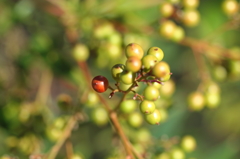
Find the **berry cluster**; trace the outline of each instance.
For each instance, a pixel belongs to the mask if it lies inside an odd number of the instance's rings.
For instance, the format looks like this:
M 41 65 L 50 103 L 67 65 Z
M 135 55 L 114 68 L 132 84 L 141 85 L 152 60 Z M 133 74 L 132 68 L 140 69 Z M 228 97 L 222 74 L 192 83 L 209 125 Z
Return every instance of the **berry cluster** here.
M 151 124 L 159 124 L 161 119 L 161 115 L 160 111 L 156 107 L 154 102 L 160 97 L 160 91 L 159 89 L 164 82 L 169 80 L 171 75 L 169 64 L 161 60 L 165 57 L 163 52 L 160 48 L 156 47 L 150 47 L 146 55 L 144 55 L 144 52 L 141 46 L 135 43 L 130 43 L 132 44 L 127 45 L 125 50 L 125 54 L 127 58 L 125 64 L 116 64 L 112 67 L 111 72 L 113 78 L 116 82 L 116 89 L 110 88 L 107 78 L 103 76 L 97 76 L 93 78 L 92 82 L 92 86 L 94 90 L 100 93 L 105 92 L 108 88 L 112 90 L 109 96 L 110 99 L 117 92 L 121 92 L 125 94 L 132 92 L 134 93 L 133 100 L 142 100 L 139 107 L 147 122 Z M 136 88 L 139 86 L 139 82 L 148 83 L 141 95 L 136 92 Z M 136 107 L 131 108 L 130 105 L 127 111 L 135 108 Z M 121 103 L 124 105 L 123 103 L 127 103 L 127 100 L 126 100 Z M 132 103 L 132 101 L 128 101 L 128 102 Z M 131 105 L 135 104 L 130 104 Z
M 199 0 L 183 0 L 180 2 L 179 0 L 175 1 L 171 1 L 162 3 L 160 6 L 160 11 L 162 18 L 161 20 L 160 33 L 164 38 L 170 39 L 176 42 L 177 42 L 181 41 L 184 37 L 185 36 L 185 32 L 183 28 L 179 25 L 177 25 L 181 23 L 184 25 L 188 27 L 192 27 L 197 26 L 200 20 L 200 15 L 198 11 L 195 9 L 197 8 L 199 4 Z

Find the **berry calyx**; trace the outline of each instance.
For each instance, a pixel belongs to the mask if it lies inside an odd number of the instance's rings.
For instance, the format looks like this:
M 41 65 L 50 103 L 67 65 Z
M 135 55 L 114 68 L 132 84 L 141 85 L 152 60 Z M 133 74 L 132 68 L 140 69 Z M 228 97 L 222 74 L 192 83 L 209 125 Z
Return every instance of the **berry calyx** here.
M 101 93 L 105 92 L 108 88 L 109 84 L 109 83 L 106 77 L 100 75 L 95 77 L 94 77 L 92 81 L 92 87 L 96 92 Z

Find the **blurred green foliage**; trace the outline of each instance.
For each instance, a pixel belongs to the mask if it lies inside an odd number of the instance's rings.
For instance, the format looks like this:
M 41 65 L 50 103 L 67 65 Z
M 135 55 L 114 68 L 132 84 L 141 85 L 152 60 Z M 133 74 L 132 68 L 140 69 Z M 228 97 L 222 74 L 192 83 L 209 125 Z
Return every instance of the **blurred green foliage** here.
M 240 101 L 239 97 L 240 87 L 240 61 L 225 57 L 221 57 L 217 62 L 207 56 L 208 52 L 215 53 L 212 49 L 202 54 L 204 63 L 203 71 L 210 74 L 210 79 L 219 85 L 221 94 L 219 107 L 212 109 L 206 108 L 198 112 L 189 111 L 187 100 L 189 94 L 197 89 L 201 81 L 199 70 L 194 54 L 190 48 L 163 38 L 159 33 L 159 27 L 161 23 L 161 15 L 159 11 L 159 6 L 164 1 L 158 0 L 149 1 L 145 0 L 134 0 L 130 1 L 122 0 L 43 0 L 0 0 L 0 7 L 0 151 L 0 156 L 4 159 L 4 155 L 14 158 L 28 158 L 33 154 L 47 154 L 58 139 L 69 117 L 74 111 L 80 110 L 86 117 L 85 121 L 79 123 L 72 133 L 70 140 L 73 146 L 74 153 L 84 156 L 83 158 L 115 158 L 120 158 L 123 149 L 109 123 L 96 125 L 91 118 L 91 112 L 102 106 L 90 89 L 84 73 L 79 67 L 72 53 L 76 44 L 84 44 L 89 50 L 89 57 L 87 61 L 87 66 L 93 76 L 101 74 L 107 77 L 113 86 L 114 81 L 111 76 L 111 67 L 117 63 L 123 63 L 126 59 L 124 55 L 124 48 L 127 44 L 132 42 L 140 44 L 146 52 L 149 47 L 154 46 L 160 47 L 164 52 L 164 60 L 171 66 L 172 78 L 175 83 L 176 90 L 171 99 L 163 99 L 161 104 L 169 105 L 167 110 L 168 118 L 158 126 L 150 126 L 146 122 L 139 128 L 133 128 L 126 123 L 124 115 L 120 120 L 126 133 L 134 144 L 147 143 L 140 140 L 147 137 L 148 147 L 140 146 L 140 152 L 144 152 L 148 157 L 152 157 L 163 151 L 161 141 L 190 134 L 195 137 L 197 144 L 196 150 L 188 154 L 186 158 L 207 159 L 237 159 L 240 155 L 239 149 L 240 145 Z M 183 26 L 187 37 L 206 40 L 210 44 L 226 48 L 230 50 L 235 47 L 236 56 L 240 57 L 239 46 L 240 39 L 239 20 L 229 24 L 231 29 L 217 29 L 232 19 L 224 14 L 221 7 L 223 1 L 215 0 L 210 2 L 201 0 L 198 8 L 201 18 L 199 25 L 193 28 Z M 218 80 L 213 72 L 218 64 L 227 69 L 226 77 Z M 73 105 L 70 111 L 63 111 L 58 107 L 59 97 L 62 93 L 70 97 L 62 97 L 60 103 Z M 122 95 L 117 95 L 109 100 L 108 93 L 100 94 L 113 106 L 117 104 Z M 147 135 L 137 140 L 139 132 L 146 129 L 150 131 L 151 137 Z M 66 151 L 64 145 L 56 158 L 66 158 Z M 104 119 L 100 122 L 108 122 Z

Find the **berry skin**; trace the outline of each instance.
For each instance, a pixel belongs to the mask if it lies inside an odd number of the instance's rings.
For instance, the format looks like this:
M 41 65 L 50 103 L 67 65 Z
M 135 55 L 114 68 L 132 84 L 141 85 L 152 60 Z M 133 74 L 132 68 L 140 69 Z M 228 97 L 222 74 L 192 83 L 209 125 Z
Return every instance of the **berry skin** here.
M 142 59 L 142 58 L 144 54 L 144 52 L 141 46 L 135 43 L 132 43 L 127 45 L 125 50 L 125 54 L 127 58 L 134 56 L 140 59 Z
M 170 74 L 170 69 L 169 65 L 165 62 L 163 61 L 158 62 L 155 66 L 154 66 L 152 70 L 152 74 L 157 78 L 163 78 L 163 80 L 169 79 L 168 78 L 168 77 Z
M 123 71 L 120 75 L 120 81 L 125 84 L 128 85 L 132 84 L 134 82 L 136 75 L 135 73 L 128 71 L 124 70 L 126 71 Z
M 142 113 L 146 114 L 150 114 L 154 112 L 155 108 L 155 103 L 153 101 L 143 100 L 140 104 L 140 109 Z
M 136 128 L 141 126 L 141 125 L 143 121 L 143 119 L 141 114 L 137 112 L 132 112 L 134 113 L 129 114 L 128 118 L 128 122 L 131 126 Z
M 100 75 L 95 77 L 94 77 L 92 81 L 92 86 L 95 91 L 99 93 L 103 93 L 104 92 L 108 89 L 109 83 L 106 77 Z
M 137 102 L 134 100 L 123 100 L 125 101 L 121 102 L 120 107 L 121 112 L 125 113 L 129 113 L 133 112 L 136 108 L 137 106 Z
M 164 55 L 163 51 L 158 47 L 152 47 L 148 50 L 147 54 L 149 55 L 153 55 L 158 59 L 156 60 L 161 61 L 163 59 Z
M 158 88 L 157 88 L 153 86 L 147 86 L 144 91 L 143 93 L 144 99 L 148 100 L 153 101 L 157 100 L 159 97 L 159 92 Z
M 139 71 L 141 68 L 142 64 L 141 60 L 137 57 L 135 56 L 131 56 L 133 57 L 129 57 L 127 60 L 125 66 L 126 64 L 126 68 L 128 71 L 135 72 Z
M 145 117 L 145 120 L 150 124 L 155 125 L 159 125 L 159 123 L 161 120 L 161 112 L 160 114 L 159 110 L 155 109 L 155 111 L 153 113 L 149 114 L 148 113 Z
M 121 64 L 117 64 L 113 66 L 111 70 L 112 76 L 114 80 L 118 82 L 120 79 L 119 77 L 122 72 L 124 71 L 125 67 L 125 65 Z
M 149 55 L 144 56 L 142 59 L 142 66 L 145 72 L 147 72 L 151 70 L 152 68 L 153 67 L 154 67 L 158 60 L 157 60 L 156 56 L 152 55 L 149 54 Z

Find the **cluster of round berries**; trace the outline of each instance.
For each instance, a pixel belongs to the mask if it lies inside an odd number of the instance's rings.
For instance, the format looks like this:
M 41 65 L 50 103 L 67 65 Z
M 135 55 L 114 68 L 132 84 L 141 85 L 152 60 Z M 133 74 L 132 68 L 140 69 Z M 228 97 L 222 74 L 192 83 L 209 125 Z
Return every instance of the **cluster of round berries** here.
M 125 64 L 116 64 L 112 67 L 111 72 L 113 78 L 116 82 L 117 89 L 113 89 L 109 84 L 108 80 L 103 76 L 97 76 L 93 78 L 92 82 L 92 86 L 94 90 L 100 93 L 105 92 L 108 88 L 112 90 L 109 97 L 110 99 L 117 92 L 121 92 L 125 94 L 132 92 L 134 93 L 134 100 L 138 99 L 141 100 L 140 107 L 141 112 L 143 113 L 147 122 L 151 124 L 159 124 L 161 119 L 161 115 L 159 111 L 156 107 L 154 102 L 160 97 L 159 88 L 162 83 L 170 79 L 171 74 L 169 65 L 166 62 L 162 61 L 164 54 L 160 48 L 156 47 L 151 47 L 148 51 L 146 55 L 144 55 L 144 52 L 141 46 L 135 43 L 130 43 L 132 44 L 127 45 L 125 50 L 125 54 L 127 58 Z M 138 94 L 135 89 L 139 86 L 139 82 L 144 82 L 148 84 L 144 90 L 142 95 Z
M 222 6 L 224 13 L 228 15 L 228 16 L 232 16 L 238 13 L 239 9 L 239 3 L 235 0 L 224 0 L 222 4 Z
M 197 26 L 200 20 L 200 15 L 198 11 L 195 9 L 197 8 L 199 4 L 199 0 L 182 0 L 181 2 L 178 0 L 172 0 L 168 2 L 163 2 L 160 6 L 160 11 L 161 15 L 163 18 L 161 19 L 160 34 L 164 37 L 168 39 L 170 39 L 177 42 L 181 41 L 184 37 L 185 36 L 185 32 L 183 28 L 179 25 L 175 24 L 177 23 L 181 23 L 188 27 L 192 27 Z
M 216 83 L 212 82 L 208 82 L 207 84 L 203 84 L 203 86 L 206 88 L 203 88 L 203 91 L 196 91 L 191 93 L 188 97 L 188 105 L 190 110 L 194 111 L 198 111 L 202 110 L 206 105 L 209 108 L 214 108 L 218 106 L 220 102 L 220 89 L 218 85 Z
M 174 138 L 168 139 L 170 140 L 163 141 L 162 145 L 165 146 L 166 144 L 166 147 L 167 151 L 165 151 L 159 154 L 154 158 L 156 159 L 169 159 L 167 158 L 176 159 L 182 159 L 186 158 L 187 154 L 188 153 L 193 152 L 196 148 L 197 144 L 195 138 L 193 136 L 189 135 L 186 135 L 181 138 L 180 142 L 178 141 Z M 169 145 L 171 145 L 170 147 L 169 149 Z

